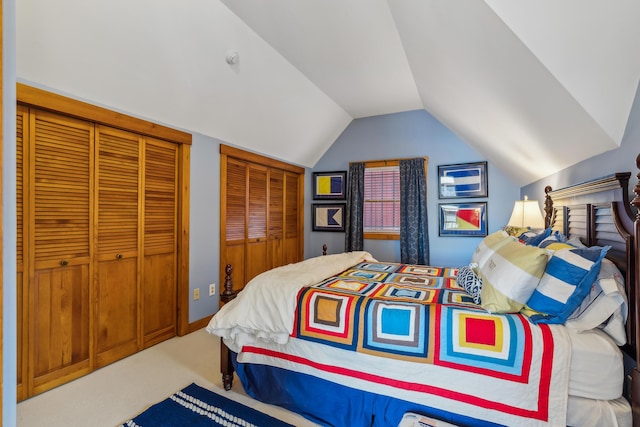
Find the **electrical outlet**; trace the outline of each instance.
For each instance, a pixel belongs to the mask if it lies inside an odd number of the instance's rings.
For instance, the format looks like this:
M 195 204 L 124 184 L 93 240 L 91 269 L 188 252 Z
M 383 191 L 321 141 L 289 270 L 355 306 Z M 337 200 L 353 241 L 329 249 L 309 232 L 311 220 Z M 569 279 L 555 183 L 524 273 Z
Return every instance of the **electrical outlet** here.
M 215 283 L 211 283 L 209 286 L 209 296 L 211 296 L 215 295 L 216 291 L 216 285 Z
M 200 296 L 200 289 L 198 288 L 194 288 L 193 293 L 193 299 L 195 300 L 199 300 Z

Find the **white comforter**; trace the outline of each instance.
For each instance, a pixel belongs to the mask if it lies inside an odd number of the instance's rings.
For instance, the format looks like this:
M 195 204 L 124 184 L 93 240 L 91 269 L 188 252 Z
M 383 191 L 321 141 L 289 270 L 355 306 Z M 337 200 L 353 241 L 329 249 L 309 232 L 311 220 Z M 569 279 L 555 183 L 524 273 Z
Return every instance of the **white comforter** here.
M 207 331 L 225 339 L 225 344 L 236 353 L 245 345 L 251 344 L 258 340 L 264 340 L 281 344 L 285 344 L 293 331 L 296 297 L 301 288 L 314 284 L 328 277 L 335 275 L 352 266 L 365 261 L 376 261 L 366 250 L 310 258 L 304 261 L 276 268 L 262 273 L 251 280 L 234 300 L 224 305 L 208 324 Z

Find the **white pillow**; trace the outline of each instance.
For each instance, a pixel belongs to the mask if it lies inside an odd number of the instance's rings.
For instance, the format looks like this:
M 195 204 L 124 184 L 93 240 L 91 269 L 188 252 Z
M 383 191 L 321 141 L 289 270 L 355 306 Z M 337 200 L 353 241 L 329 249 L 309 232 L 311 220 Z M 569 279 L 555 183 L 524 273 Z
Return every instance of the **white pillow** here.
M 619 270 L 612 261 L 606 259 L 602 260 L 600 271 L 589 292 L 580 305 L 566 321 L 566 326 L 575 330 L 582 331 L 589 330 L 600 327 L 612 337 L 618 345 L 623 345 L 626 341 L 625 324 L 628 308 L 628 304 L 624 287 L 624 280 Z

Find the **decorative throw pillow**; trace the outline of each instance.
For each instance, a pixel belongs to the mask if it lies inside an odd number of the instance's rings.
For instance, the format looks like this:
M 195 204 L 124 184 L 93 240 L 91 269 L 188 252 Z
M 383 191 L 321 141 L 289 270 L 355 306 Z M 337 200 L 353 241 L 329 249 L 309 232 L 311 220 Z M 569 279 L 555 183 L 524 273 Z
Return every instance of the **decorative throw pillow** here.
M 530 308 L 540 314 L 530 315 L 530 320 L 536 323 L 556 323 L 563 324 L 580 305 L 588 293 L 600 270 L 600 265 L 610 246 L 602 247 L 563 249 L 554 252 L 548 264 L 543 276 L 533 294 L 526 304 Z
M 516 237 L 521 235 L 526 232 L 530 231 L 530 228 L 526 227 L 511 226 L 507 225 L 503 229 L 508 235 Z
M 480 294 L 482 286 L 482 280 L 478 277 L 470 266 L 464 266 L 458 269 L 457 281 L 458 285 L 464 289 L 473 299 L 476 304 L 480 304 Z
M 541 232 L 537 233 L 532 231 L 521 234 L 518 238 L 519 241 L 527 245 L 534 246 L 538 246 L 538 244 L 551 235 L 551 228 L 548 228 Z
M 479 266 L 475 273 L 482 279 L 481 298 L 481 306 L 492 313 L 512 313 L 519 312 L 535 290 L 544 272 L 548 259 L 548 255 L 545 249 L 525 245 L 516 241 L 512 240 L 498 248 L 489 258 L 484 266 Z
M 623 317 L 621 325 L 622 335 L 618 331 L 614 331 L 614 339 L 621 335 L 625 337 L 624 327 L 624 323 L 627 313 L 627 301 L 624 289 L 624 278 L 613 262 L 605 258 L 602 260 L 599 273 L 596 280 L 591 287 L 587 295 L 578 307 L 570 316 L 566 322 L 566 326 L 578 331 L 584 331 L 593 329 L 601 326 L 605 327 L 609 326 L 609 330 L 620 329 L 620 325 L 613 322 L 609 325 L 613 315 L 620 309 L 620 315 Z
M 482 267 L 493 253 L 502 246 L 510 242 L 514 242 L 516 238 L 509 236 L 504 230 L 499 230 L 485 237 L 476 248 L 471 259 L 471 264 L 476 264 L 480 267 Z
M 550 250 L 556 250 L 562 247 L 566 247 L 570 248 L 572 246 L 567 243 L 567 237 L 557 231 L 554 232 L 547 237 L 542 240 L 537 246 L 542 248 L 546 248 Z M 548 247 L 552 246 L 552 248 Z

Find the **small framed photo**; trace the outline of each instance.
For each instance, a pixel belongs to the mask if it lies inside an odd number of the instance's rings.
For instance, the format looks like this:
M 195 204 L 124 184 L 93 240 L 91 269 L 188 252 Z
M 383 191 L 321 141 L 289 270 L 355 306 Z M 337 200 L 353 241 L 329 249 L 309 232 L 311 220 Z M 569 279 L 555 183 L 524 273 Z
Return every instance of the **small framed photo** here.
M 346 199 L 346 181 L 347 171 L 336 171 L 332 172 L 313 172 L 313 196 L 314 200 L 342 200 Z
M 312 231 L 332 231 L 345 232 L 345 215 L 346 203 L 339 203 L 335 204 L 312 204 Z
M 476 203 L 459 203 L 439 204 L 439 236 L 487 236 L 487 202 L 478 202 Z
M 487 172 L 487 162 L 481 162 L 438 166 L 438 178 L 439 198 L 465 198 L 488 197 Z

